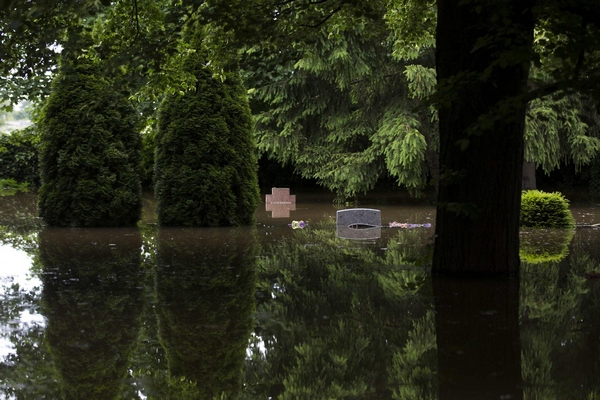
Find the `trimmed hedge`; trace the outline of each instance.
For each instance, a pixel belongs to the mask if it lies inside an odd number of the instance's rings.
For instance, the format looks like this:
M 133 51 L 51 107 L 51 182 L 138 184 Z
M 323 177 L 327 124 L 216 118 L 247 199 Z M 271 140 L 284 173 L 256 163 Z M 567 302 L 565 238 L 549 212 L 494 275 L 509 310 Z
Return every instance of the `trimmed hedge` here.
M 522 192 L 520 219 L 521 226 L 525 227 L 542 228 L 571 228 L 575 227 L 575 221 L 569 209 L 569 202 L 562 194 L 557 192 L 551 193 L 535 190 L 531 190 Z
M 60 72 L 53 84 L 53 90 L 42 111 L 41 120 L 40 166 L 42 183 L 39 193 L 40 216 L 51 226 L 93 227 L 130 226 L 137 224 L 141 213 L 141 185 L 140 180 L 141 158 L 141 139 L 137 130 L 138 118 L 134 109 L 124 96 L 117 92 L 109 80 L 102 76 L 102 72 L 98 65 L 87 59 L 73 57 L 63 61 Z
M 208 67 L 202 54 L 198 52 L 186 60 L 184 67 L 197 78 L 195 91 L 167 96 L 162 103 L 159 112 L 158 132 L 156 138 L 155 187 L 158 222 L 164 226 L 228 226 L 247 225 L 253 222 L 255 209 L 259 200 L 256 149 L 252 132 L 252 118 L 245 90 L 237 73 L 227 73 L 224 82 L 213 77 L 213 71 Z
M 13 180 L 19 183 L 26 183 L 32 186 L 39 186 L 40 182 L 38 162 L 38 153 L 39 135 L 34 126 L 30 126 L 23 129 L 11 131 L 10 133 L 0 134 L 0 179 L 5 180 Z

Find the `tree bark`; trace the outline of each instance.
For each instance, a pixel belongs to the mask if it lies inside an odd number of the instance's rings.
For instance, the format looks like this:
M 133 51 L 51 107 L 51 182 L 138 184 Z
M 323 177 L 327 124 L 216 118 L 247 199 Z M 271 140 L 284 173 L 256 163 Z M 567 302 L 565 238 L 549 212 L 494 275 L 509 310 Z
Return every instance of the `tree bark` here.
M 526 103 L 518 97 L 526 92 L 529 69 L 529 57 L 533 36 L 532 0 L 474 0 L 463 2 L 452 0 L 438 0 L 436 63 L 439 89 L 440 159 L 441 176 L 438 196 L 433 273 L 447 275 L 515 275 L 519 268 L 519 219 Z M 487 44 L 480 43 L 485 37 Z
M 537 188 L 535 169 L 536 170 L 535 162 L 528 161 L 524 161 L 523 163 L 522 190 L 536 190 Z

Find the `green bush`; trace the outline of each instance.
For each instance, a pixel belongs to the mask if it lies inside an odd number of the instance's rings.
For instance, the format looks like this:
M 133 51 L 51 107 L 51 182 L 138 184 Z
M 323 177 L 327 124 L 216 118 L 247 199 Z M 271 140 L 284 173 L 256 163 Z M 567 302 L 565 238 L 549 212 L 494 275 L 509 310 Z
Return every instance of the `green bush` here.
M 136 112 L 123 95 L 117 92 L 109 80 L 102 75 L 102 70 L 98 64 L 85 58 L 75 57 L 63 59 L 60 72 L 53 84 L 52 92 L 42 111 L 40 123 L 41 129 L 40 164 L 42 184 L 39 193 L 40 216 L 51 226 L 95 227 L 104 226 L 131 226 L 137 223 L 141 212 L 141 185 L 140 180 L 141 158 L 141 140 L 138 131 L 138 118 Z
M 19 183 L 13 179 L 0 179 L 0 197 L 7 196 L 12 196 L 19 192 L 28 192 L 28 183 Z
M 39 186 L 40 180 L 38 162 L 38 152 L 39 136 L 34 126 L 31 126 L 24 129 L 11 131 L 10 133 L 0 134 L 0 179 L 9 179 L 21 183 L 26 183 L 32 186 Z
M 535 190 L 531 190 L 522 192 L 520 219 L 521 226 L 525 227 L 542 228 L 573 228 L 575 225 L 575 221 L 569 209 L 569 202 L 562 194 L 557 192 L 551 193 Z
M 186 60 L 184 67 L 197 78 L 195 91 L 167 96 L 160 107 L 158 129 L 156 139 L 155 192 L 158 203 L 157 212 L 159 223 L 164 226 L 231 226 L 251 224 L 259 198 L 256 151 L 252 133 L 252 119 L 245 90 L 237 73 L 226 73 L 224 82 L 214 77 L 202 54 L 198 51 Z

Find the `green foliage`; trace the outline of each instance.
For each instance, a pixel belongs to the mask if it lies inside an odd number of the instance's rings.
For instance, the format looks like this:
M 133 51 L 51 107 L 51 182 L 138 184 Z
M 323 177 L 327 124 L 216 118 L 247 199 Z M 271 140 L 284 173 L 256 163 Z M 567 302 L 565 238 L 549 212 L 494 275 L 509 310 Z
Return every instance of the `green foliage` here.
M 580 0 L 573 4 L 556 1 L 540 2 L 535 9 L 537 15 L 536 32 L 533 48 L 537 57 L 533 60 L 555 82 L 559 83 L 558 89 L 573 88 L 577 91 L 593 93 L 598 84 L 597 68 L 600 61 L 600 43 L 598 39 L 600 35 L 600 27 L 597 22 L 600 16 L 600 4 L 594 0 Z
M 392 34 L 393 46 L 393 55 L 398 59 L 402 59 L 409 60 L 418 58 L 422 53 L 424 49 L 434 47 L 435 41 L 435 29 L 437 21 L 435 2 L 428 0 L 414 0 L 410 1 L 396 0 L 391 0 L 388 4 L 388 8 L 385 18 L 386 23 Z
M 184 92 L 194 88 L 195 77 L 186 69 L 182 68 L 182 64 L 188 55 L 194 52 L 189 45 L 181 40 L 183 27 L 190 24 L 191 19 L 196 18 L 191 4 L 175 3 L 169 0 L 139 0 L 134 3 L 127 1 L 114 1 L 101 16 L 93 21 L 93 34 L 98 54 L 108 71 L 127 71 L 121 77 L 120 84 L 127 87 L 138 102 L 159 102 L 166 92 L 170 94 Z M 151 109 L 142 111 L 151 117 Z
M 547 173 L 559 168 L 561 164 L 574 164 L 577 171 L 584 165 L 589 164 L 600 151 L 600 138 L 593 136 L 593 129 L 585 121 L 583 113 L 585 108 L 583 99 L 579 96 L 561 96 L 557 95 L 531 100 L 526 117 L 525 144 L 525 160 L 533 161 Z
M 525 227 L 544 228 L 573 228 L 575 225 L 575 221 L 569 209 L 569 202 L 560 192 L 548 193 L 535 190 L 523 192 L 521 200 L 521 212 L 520 216 L 521 226 Z
M 333 191 L 341 198 L 349 198 L 372 189 L 380 178 L 390 176 L 416 194 L 426 185 L 428 174 L 435 174 L 428 165 L 427 151 L 433 153 L 436 148 L 436 121 L 434 111 L 425 109 L 413 110 L 436 82 L 432 69 L 420 64 L 406 66 L 391 56 L 391 44 L 385 39 L 382 19 L 371 21 L 362 21 L 352 28 L 337 24 L 316 30 L 310 39 L 294 42 L 284 51 L 276 53 L 255 46 L 248 52 L 243 64 L 246 68 L 257 117 L 257 133 L 259 149 L 284 164 L 291 163 L 303 177 L 316 179 L 319 184 Z M 425 57 L 418 62 L 432 62 Z
M 0 197 L 5 196 L 10 196 L 14 195 L 19 192 L 28 192 L 28 183 L 19 183 L 13 179 L 0 179 Z
M 40 164 L 42 185 L 39 192 L 40 200 L 40 214 L 49 225 L 86 227 L 101 226 L 130 226 L 137 223 L 141 210 L 141 187 L 140 178 L 141 142 L 138 130 L 138 119 L 134 109 L 128 102 L 103 75 L 99 65 L 88 59 L 67 53 L 50 96 L 43 109 L 40 123 L 41 131 Z
M 253 221 L 255 208 L 259 200 L 256 151 L 252 133 L 252 120 L 245 91 L 236 72 L 226 73 L 224 82 L 213 77 L 213 72 L 206 62 L 199 44 L 198 52 L 188 57 L 185 67 L 197 77 L 195 90 L 180 94 L 168 95 L 161 105 L 156 140 L 155 189 L 158 205 L 158 218 L 161 225 L 172 226 L 213 226 L 246 225 Z
M 20 183 L 28 183 L 34 186 L 38 186 L 40 182 L 38 163 L 38 153 L 39 135 L 34 125 L 21 130 L 15 130 L 3 135 L 0 133 L 0 179 L 12 179 Z
M 70 29 L 80 29 L 81 19 L 92 19 L 107 6 L 112 3 L 106 0 L 94 0 L 49 2 L 43 1 L 12 0 L 2 3 L 0 10 L 0 30 L 2 37 L 0 44 L 0 52 L 2 59 L 0 66 L 0 100 L 5 100 L 10 107 L 25 99 L 38 100 L 49 95 L 50 86 L 60 53 L 57 49 L 58 45 L 64 46 L 68 36 L 66 32 Z M 79 41 L 76 48 L 83 48 L 88 45 Z

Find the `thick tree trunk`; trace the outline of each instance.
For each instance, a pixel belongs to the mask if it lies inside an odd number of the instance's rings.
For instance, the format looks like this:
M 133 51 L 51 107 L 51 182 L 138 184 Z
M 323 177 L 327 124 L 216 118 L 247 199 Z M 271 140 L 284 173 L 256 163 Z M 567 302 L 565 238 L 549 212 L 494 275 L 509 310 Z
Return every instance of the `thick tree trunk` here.
M 523 190 L 533 190 L 537 189 L 536 176 L 535 171 L 536 167 L 534 162 L 523 161 L 522 187 Z
M 533 22 L 530 1 L 505 0 L 460 2 L 453 0 L 438 0 L 437 48 L 436 64 L 442 102 L 439 111 L 440 133 L 440 168 L 441 176 L 438 197 L 435 246 L 433 262 L 433 273 L 448 275 L 505 275 L 518 273 L 519 263 L 519 216 L 523 155 L 523 138 L 526 104 L 523 100 L 506 101 L 526 92 L 529 64 L 526 59 L 532 43 Z M 491 41 L 482 46 L 478 41 L 484 39 Z M 516 62 L 514 58 L 521 54 L 523 58 Z

